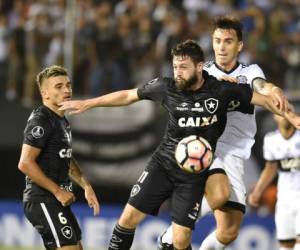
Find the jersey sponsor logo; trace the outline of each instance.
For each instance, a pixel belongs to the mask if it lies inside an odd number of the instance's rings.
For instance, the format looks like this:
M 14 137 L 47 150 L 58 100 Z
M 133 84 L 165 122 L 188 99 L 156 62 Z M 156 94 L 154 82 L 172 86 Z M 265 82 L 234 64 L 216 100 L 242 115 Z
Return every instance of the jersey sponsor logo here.
M 200 106 L 202 105 L 198 102 L 197 101 L 194 105 L 194 107 L 190 110 L 198 112 L 204 112 L 204 108 Z
M 240 84 L 247 84 L 248 80 L 246 76 L 242 75 L 240 75 L 235 78 L 237 78 L 237 82 Z
M 178 108 L 177 106 L 176 109 L 180 111 L 184 111 L 188 110 L 188 103 L 184 102 L 180 104 Z
M 285 159 L 280 161 L 282 170 L 289 171 L 299 171 L 300 169 L 300 158 L 299 157 L 295 158 Z
M 39 126 L 35 126 L 31 131 L 32 136 L 37 139 L 43 137 L 44 133 L 44 131 L 43 127 Z
M 61 230 L 63 236 L 68 239 L 71 239 L 73 235 L 72 228 L 69 226 L 64 226 Z
M 70 148 L 64 148 L 60 150 L 59 153 L 60 158 L 71 158 L 72 156 L 72 149 Z
M 138 194 L 141 189 L 139 185 L 137 184 L 135 184 L 132 189 L 130 195 L 130 197 L 132 197 Z
M 178 119 L 178 125 L 181 127 L 203 127 L 208 126 L 218 121 L 217 116 L 215 115 L 211 116 L 205 117 L 195 117 L 197 118 L 191 117 L 182 117 Z
M 205 107 L 209 113 L 213 114 L 217 109 L 218 107 L 218 100 L 214 98 L 210 98 L 204 101 Z

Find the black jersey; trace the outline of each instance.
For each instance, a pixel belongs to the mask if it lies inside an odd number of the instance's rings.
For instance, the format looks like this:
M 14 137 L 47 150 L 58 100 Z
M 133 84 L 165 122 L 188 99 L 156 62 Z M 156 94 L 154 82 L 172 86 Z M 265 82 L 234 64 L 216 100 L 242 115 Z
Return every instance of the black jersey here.
M 227 117 L 227 109 L 229 102 L 234 101 L 240 102 L 240 110 L 246 113 L 249 109 L 249 105 L 252 97 L 252 91 L 249 85 L 229 83 L 225 81 L 219 81 L 214 77 L 209 75 L 203 71 L 204 83 L 202 87 L 196 91 L 182 90 L 176 88 L 174 79 L 170 78 L 156 78 L 138 89 L 138 95 L 140 99 L 148 99 L 159 103 L 169 112 L 169 117 L 164 137 L 154 155 L 158 160 L 162 160 L 166 158 L 173 162 L 175 161 L 174 154 L 175 148 L 179 141 L 183 138 L 190 135 L 198 135 L 208 140 L 214 151 L 218 139 L 224 131 Z
M 41 151 L 36 161 L 39 166 L 46 176 L 50 178 L 62 188 L 71 191 L 72 189 L 72 184 L 68 176 L 70 161 L 72 156 L 71 141 L 72 140 L 70 127 L 69 123 L 65 117 L 61 117 L 59 116 L 48 108 L 44 106 L 41 106 L 32 112 L 27 122 L 27 125 L 24 132 L 24 139 L 23 143 L 41 149 Z M 54 196 L 48 191 L 37 185 L 26 175 L 26 186 L 24 192 L 23 201 L 33 201 L 42 202 L 56 200 Z

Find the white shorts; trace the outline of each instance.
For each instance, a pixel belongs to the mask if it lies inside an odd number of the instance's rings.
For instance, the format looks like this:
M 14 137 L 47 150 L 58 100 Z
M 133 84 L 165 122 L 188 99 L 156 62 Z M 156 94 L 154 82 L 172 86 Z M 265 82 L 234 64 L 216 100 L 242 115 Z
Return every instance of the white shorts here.
M 223 169 L 226 173 L 230 182 L 231 188 L 231 194 L 229 200 L 225 205 L 229 207 L 235 208 L 244 212 L 246 207 L 246 189 L 243 178 L 244 174 L 244 160 L 236 156 L 228 154 L 226 155 L 219 152 L 214 160 L 214 161 L 210 167 L 209 171 L 215 171 L 219 169 Z
M 299 194 L 295 196 L 287 199 L 285 198 L 284 200 L 279 198 L 278 199 L 276 206 L 275 220 L 277 233 L 277 238 L 279 241 L 282 240 L 292 240 L 296 239 L 296 237 L 300 235 L 300 194 Z

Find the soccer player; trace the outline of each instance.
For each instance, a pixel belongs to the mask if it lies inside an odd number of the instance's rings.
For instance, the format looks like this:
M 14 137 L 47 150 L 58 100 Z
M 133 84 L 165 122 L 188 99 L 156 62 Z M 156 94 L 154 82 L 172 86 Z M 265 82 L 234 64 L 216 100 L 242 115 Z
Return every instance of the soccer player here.
M 295 129 L 287 120 L 280 116 L 274 115 L 274 119 L 277 124 L 278 129 L 265 135 L 263 149 L 264 157 L 266 161 L 264 169 L 252 192 L 249 194 L 248 201 L 251 206 L 258 206 L 263 192 L 272 181 L 278 172 L 278 188 L 275 218 L 277 232 L 277 236 L 281 250 L 300 250 L 300 153 L 299 149 L 300 139 L 300 132 Z
M 233 241 L 236 239 L 245 212 L 246 200 L 246 190 L 243 178 L 245 160 L 249 158 L 251 153 L 251 149 L 254 143 L 254 136 L 256 132 L 256 124 L 254 110 L 253 106 L 248 114 L 235 111 L 239 104 L 238 102 L 232 101 L 228 108 L 231 112 L 227 114 L 227 124 L 224 132 L 218 141 L 215 154 L 216 157 L 210 169 L 205 189 L 205 198 L 202 203 L 200 217 L 206 215 L 209 211 L 213 210 L 216 221 L 216 230 L 205 238 L 199 250 L 222 250 Z M 264 74 L 259 66 L 255 64 L 247 65 L 238 62 L 238 56 L 243 47 L 242 36 L 242 24 L 236 19 L 229 17 L 220 17 L 215 20 L 212 36 L 213 48 L 216 62 L 210 61 L 204 65 L 204 70 L 217 78 L 226 76 L 227 77 L 235 78 L 238 84 L 247 84 L 252 87 L 254 91 L 267 95 L 284 111 L 289 105 L 281 89 L 275 86 L 271 83 L 266 82 Z M 172 230 L 171 227 L 160 237 L 159 249 L 172 249 Z M 221 169 L 226 170 L 227 178 L 221 170 Z
M 171 208 L 174 249 L 190 249 L 191 232 L 200 209 L 200 203 L 203 195 L 204 183 L 206 179 L 207 169 L 199 174 L 186 173 L 178 167 L 174 155 L 176 145 L 184 137 L 195 134 L 206 138 L 215 150 L 216 143 L 225 128 L 228 103 L 234 100 L 240 103 L 239 110 L 245 112 L 250 112 L 252 108 L 250 102 L 264 107 L 281 115 L 279 110 L 268 97 L 252 92 L 250 86 L 245 84 L 231 84 L 219 81 L 202 70 L 204 58 L 202 49 L 194 41 L 188 40 L 172 49 L 174 78 L 156 78 L 139 88 L 120 91 L 95 98 L 85 100 L 61 102 L 61 110 L 71 110 L 71 113 L 80 113 L 94 107 L 103 107 L 124 106 L 145 99 L 151 100 L 160 104 L 168 111 L 169 119 L 165 133 L 161 142 L 144 171 L 133 187 L 127 204 L 114 229 L 108 249 L 116 249 L 125 250 L 130 249 L 133 239 L 136 226 L 149 214 L 156 215 L 161 204 L 167 199 L 171 198 Z M 288 112 L 284 114 L 299 128 L 299 116 Z
M 99 212 L 99 203 L 92 187 L 82 173 L 77 163 L 72 156 L 72 150 L 71 146 L 72 140 L 70 126 L 64 115 L 64 111 L 58 110 L 58 104 L 63 101 L 70 100 L 72 94 L 72 90 L 70 81 L 66 71 L 63 67 L 54 65 L 50 67 L 46 68 L 37 75 L 37 84 L 39 88 L 42 99 L 43 105 L 34 110 L 29 117 L 24 133 L 24 139 L 18 168 L 26 175 L 26 185 L 23 196 L 24 211 L 27 218 L 40 234 L 43 240 L 46 249 L 82 250 L 81 237 L 81 231 L 70 205 L 75 201 L 75 196 L 73 192 L 72 184 L 70 177 L 84 189 L 86 199 L 89 205 L 93 210 L 96 216 Z

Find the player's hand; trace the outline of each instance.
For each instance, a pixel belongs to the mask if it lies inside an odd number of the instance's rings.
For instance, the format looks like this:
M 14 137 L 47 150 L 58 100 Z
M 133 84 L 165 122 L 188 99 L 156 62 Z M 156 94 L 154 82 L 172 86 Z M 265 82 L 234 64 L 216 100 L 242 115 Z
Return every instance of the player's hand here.
M 289 107 L 289 103 L 287 97 L 286 97 L 281 89 L 277 87 L 273 87 L 270 95 L 274 104 L 276 105 L 281 112 L 285 112 L 287 111 Z
M 258 207 L 260 204 L 261 195 L 254 191 L 250 193 L 248 197 L 248 201 L 247 199 L 249 205 L 254 207 Z
M 90 185 L 85 188 L 85 197 L 87 201 L 90 208 L 93 208 L 93 212 L 94 216 L 98 215 L 100 211 L 100 206 L 98 200 L 94 191 L 92 187 Z
M 236 77 L 232 77 L 227 75 L 223 75 L 217 78 L 219 81 L 227 81 L 233 83 L 238 83 L 238 81 Z
M 65 207 L 71 205 L 76 200 L 75 196 L 72 192 L 66 191 L 62 189 L 58 189 L 56 193 L 55 194 L 56 199 Z
M 300 116 L 296 113 L 293 111 L 289 110 L 288 112 L 284 113 L 284 117 L 297 129 L 300 130 Z
M 73 100 L 71 101 L 66 101 L 59 103 L 60 107 L 59 110 L 69 111 L 69 114 L 78 114 L 83 112 L 89 109 L 89 108 L 86 101 L 84 100 Z

